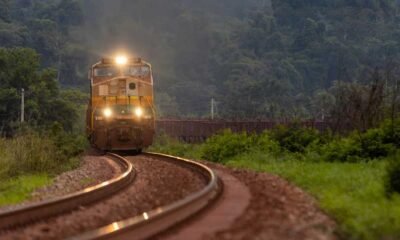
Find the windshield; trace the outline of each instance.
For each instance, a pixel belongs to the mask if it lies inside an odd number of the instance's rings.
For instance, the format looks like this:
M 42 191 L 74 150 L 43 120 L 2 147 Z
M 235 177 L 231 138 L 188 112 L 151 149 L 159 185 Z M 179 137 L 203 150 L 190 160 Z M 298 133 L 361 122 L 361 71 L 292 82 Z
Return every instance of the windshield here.
M 143 77 L 148 76 L 150 72 L 150 68 L 147 66 L 129 66 L 131 67 L 126 67 L 124 70 L 124 75 L 138 77 Z
M 112 77 L 117 75 L 118 73 L 118 72 L 117 68 L 113 67 L 101 67 L 103 68 L 98 68 L 94 69 L 94 76 L 99 77 Z
M 150 73 L 150 68 L 147 66 L 128 66 L 121 69 L 123 74 L 123 75 L 127 76 L 140 77 L 147 77 Z M 102 67 L 98 68 L 94 68 L 94 76 L 97 77 L 111 77 L 119 75 L 119 69 L 121 68 L 115 67 Z

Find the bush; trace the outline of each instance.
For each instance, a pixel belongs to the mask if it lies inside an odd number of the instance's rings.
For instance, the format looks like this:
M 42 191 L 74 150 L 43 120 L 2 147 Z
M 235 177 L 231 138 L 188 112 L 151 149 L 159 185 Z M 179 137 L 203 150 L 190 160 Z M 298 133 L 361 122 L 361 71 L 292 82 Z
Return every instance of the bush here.
M 201 152 L 200 154 L 201 149 L 200 145 L 189 144 L 181 142 L 178 140 L 170 137 L 164 133 L 159 133 L 156 137 L 153 144 L 150 148 L 149 151 L 159 152 L 176 156 L 179 156 L 188 158 L 199 159 L 201 156 Z
M 351 137 L 346 138 L 338 138 L 326 144 L 321 147 L 321 153 L 324 160 L 331 162 L 337 161 L 344 162 L 356 162 L 361 160 L 362 151 L 361 146 L 359 141 Z
M 255 140 L 254 147 L 263 152 L 272 154 L 273 155 L 277 155 L 281 153 L 282 152 L 279 143 L 272 139 L 269 132 L 267 131 L 265 131 L 265 132 L 255 137 Z
M 389 163 L 387 167 L 387 174 L 386 178 L 385 187 L 387 194 L 391 194 L 396 193 L 394 192 L 400 193 L 400 154 L 398 151 L 398 153 L 394 155 L 390 158 Z
M 217 162 L 222 162 L 226 160 L 231 157 L 235 156 L 239 154 L 247 152 L 253 147 L 256 142 L 255 137 L 248 136 L 246 133 L 237 134 L 239 133 L 234 133 L 230 130 L 226 130 L 219 134 L 214 136 L 208 139 L 204 145 L 202 151 L 202 158 L 212 161 Z
M 362 152 L 360 156 L 361 157 L 369 159 L 374 159 L 379 158 L 386 157 L 391 154 L 394 150 L 395 148 L 393 144 L 384 141 L 385 135 L 385 131 L 381 128 L 377 128 L 379 129 L 371 129 L 369 130 L 365 133 L 360 136 L 361 146 Z
M 289 127 L 283 126 L 279 126 L 271 131 L 271 135 L 272 139 L 278 142 L 281 147 L 291 152 L 297 152 L 304 153 L 306 149 L 311 143 L 320 141 L 320 135 L 318 131 L 314 129 L 309 128 L 305 128 L 301 126 L 297 125 L 293 125 Z
M 354 133 L 347 137 L 338 138 L 332 141 L 321 147 L 321 153 L 326 161 L 356 162 L 359 161 L 365 161 L 387 157 L 395 151 L 395 146 L 390 143 L 385 143 L 385 132 L 381 127 L 376 129 L 371 129 L 364 133 L 360 134 Z
M 387 121 L 383 124 L 381 128 L 383 131 L 383 142 L 387 144 L 392 144 L 398 148 L 400 148 L 400 118 L 398 119 L 397 119 L 392 123 L 391 121 Z
M 0 139 L 0 151 L 1 155 L 0 166 L 0 177 L 11 176 L 16 176 L 24 174 L 32 174 L 41 173 L 56 174 L 76 166 L 78 163 L 76 156 L 84 150 L 87 145 L 85 138 L 82 136 L 72 134 L 68 134 L 63 131 L 58 133 L 58 135 L 48 134 L 44 133 L 40 134 L 37 132 L 29 131 L 10 139 Z

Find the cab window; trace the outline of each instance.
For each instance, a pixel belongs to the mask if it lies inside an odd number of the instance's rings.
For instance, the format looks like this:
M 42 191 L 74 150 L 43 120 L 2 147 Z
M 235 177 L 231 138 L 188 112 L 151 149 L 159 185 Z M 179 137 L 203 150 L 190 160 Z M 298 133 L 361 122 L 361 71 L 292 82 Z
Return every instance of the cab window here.
M 94 69 L 94 76 L 97 77 L 112 77 L 117 75 L 118 74 L 118 70 L 116 68 L 112 67 L 101 67 L 103 68 L 98 68 Z
M 125 75 L 129 76 L 138 77 L 147 77 L 150 73 L 150 68 L 147 66 L 131 66 L 124 69 L 124 71 Z

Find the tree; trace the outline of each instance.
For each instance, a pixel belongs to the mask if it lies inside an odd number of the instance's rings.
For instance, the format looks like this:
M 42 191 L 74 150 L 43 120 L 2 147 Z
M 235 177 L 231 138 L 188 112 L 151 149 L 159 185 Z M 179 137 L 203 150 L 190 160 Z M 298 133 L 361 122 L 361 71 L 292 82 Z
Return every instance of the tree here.
M 14 123 L 19 121 L 20 105 L 20 91 L 23 87 L 26 92 L 26 121 L 33 126 L 42 127 L 50 126 L 54 122 L 58 122 L 62 124 L 65 130 L 71 131 L 77 118 L 76 107 L 70 102 L 61 98 L 60 89 L 59 85 L 56 79 L 57 72 L 52 69 L 40 69 L 40 59 L 37 53 L 31 49 L 20 48 L 8 49 L 0 48 L 0 84 L 1 88 L 0 93 L 0 125 L 2 132 L 8 135 L 12 134 Z
M 0 0 L 0 20 L 7 22 L 10 21 L 10 0 Z

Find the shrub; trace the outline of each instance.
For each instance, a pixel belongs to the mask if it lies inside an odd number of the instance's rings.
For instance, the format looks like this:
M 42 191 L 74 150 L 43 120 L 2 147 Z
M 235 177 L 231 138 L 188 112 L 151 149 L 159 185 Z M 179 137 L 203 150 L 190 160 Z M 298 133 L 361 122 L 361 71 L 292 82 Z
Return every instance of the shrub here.
M 267 131 L 265 131 L 265 132 L 255 137 L 255 143 L 254 147 L 263 152 L 268 153 L 275 155 L 279 154 L 282 152 L 279 143 L 272 139 L 269 132 Z
M 76 157 L 81 153 L 82 153 L 87 145 L 87 141 L 83 136 L 75 134 L 69 134 L 63 131 L 49 134 L 35 132 L 30 129 L 11 139 L 0 139 L 0 177 L 11 176 L 16 176 L 24 174 L 32 174 L 41 173 L 56 174 L 76 166 L 79 162 Z
M 381 127 L 376 129 L 371 129 L 364 133 L 360 134 L 354 133 L 346 137 L 338 138 L 332 141 L 321 147 L 321 153 L 326 161 L 356 162 L 359 161 L 363 161 L 387 157 L 395 151 L 395 147 L 393 144 L 385 142 L 385 132 Z
M 361 160 L 362 151 L 361 146 L 359 141 L 351 137 L 346 138 L 338 138 L 321 147 L 321 152 L 323 156 L 324 160 L 332 162 L 336 161 L 345 162 L 355 162 Z
M 396 193 L 394 192 L 400 193 L 400 153 L 398 152 L 389 159 L 389 163 L 387 167 L 387 174 L 385 183 L 385 187 L 387 194 L 391 194 Z
M 383 142 L 387 144 L 392 144 L 398 148 L 400 148 L 400 118 L 393 121 L 394 122 L 388 121 L 384 122 L 384 123 L 381 128 L 383 131 Z
M 320 136 L 318 131 L 314 129 L 309 128 L 305 128 L 301 126 L 297 125 L 293 125 L 289 127 L 283 126 L 279 126 L 271 131 L 271 135 L 272 139 L 278 142 L 281 147 L 291 152 L 297 152 L 304 153 L 306 148 L 312 143 L 320 141 Z
M 193 158 L 198 159 L 201 157 L 201 152 L 200 154 L 201 149 L 200 145 L 197 145 L 184 143 L 176 139 L 170 137 L 164 133 L 159 133 L 156 137 L 152 146 L 151 146 L 149 150 L 152 151 L 178 156 L 189 158 Z
M 395 148 L 393 144 L 384 141 L 385 137 L 385 134 L 383 129 L 381 128 L 377 128 L 379 129 L 371 129 L 369 130 L 365 133 L 360 136 L 360 139 L 362 152 L 360 156 L 369 159 L 374 159 L 379 158 L 386 157 L 393 152 Z
M 64 131 L 62 125 L 59 123 L 55 122 L 51 128 L 50 134 L 48 134 L 50 139 L 51 139 L 57 148 L 57 153 L 61 156 L 59 157 L 64 157 L 69 158 L 74 157 L 81 153 L 88 147 L 88 143 L 86 138 L 83 134 L 68 133 Z
M 229 158 L 248 151 L 254 145 L 256 141 L 255 137 L 249 136 L 245 133 L 237 134 L 239 133 L 234 133 L 230 130 L 226 130 L 221 133 L 210 138 L 209 138 L 203 146 L 202 157 L 208 160 L 216 162 L 222 162 Z
M 36 133 L 32 133 L 22 136 L 18 136 L 8 141 L 8 147 L 4 150 L 8 152 L 9 162 L 9 175 L 15 176 L 24 173 L 50 172 L 54 171 L 58 164 L 60 159 L 58 158 L 57 149 L 55 145 L 49 138 L 45 138 L 40 136 Z

